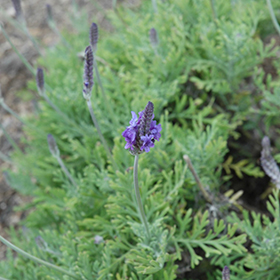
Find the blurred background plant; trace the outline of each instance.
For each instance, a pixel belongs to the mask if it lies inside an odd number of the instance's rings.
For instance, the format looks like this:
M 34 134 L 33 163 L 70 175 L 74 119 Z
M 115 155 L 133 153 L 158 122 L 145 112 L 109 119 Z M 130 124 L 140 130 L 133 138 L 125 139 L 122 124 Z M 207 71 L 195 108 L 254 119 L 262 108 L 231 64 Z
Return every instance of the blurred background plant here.
M 74 1 L 70 15 L 72 32 L 65 31 L 61 33 L 48 9 L 48 19 L 61 41 L 53 47 L 41 48 L 43 54 L 32 67 L 41 67 L 45 70 L 46 98 L 38 99 L 33 114 L 23 117 L 24 133 L 20 142 L 13 143 L 14 152 L 2 155 L 2 159 L 12 162 L 13 170 L 6 170 L 5 177 L 8 184 L 17 191 L 33 198 L 16 210 L 29 212 L 18 230 L 8 229 L 11 242 L 26 252 L 66 270 L 79 279 L 221 279 L 224 266 L 230 267 L 230 279 L 280 279 L 276 255 L 280 245 L 278 241 L 279 207 L 278 191 L 272 191 L 273 187 L 258 164 L 261 148 L 261 140 L 265 134 L 269 135 L 274 147 L 280 148 L 278 137 L 279 53 L 279 43 L 268 8 L 263 1 L 182 0 L 164 1 L 152 1 L 130 2 L 112 1 L 113 10 L 103 10 L 97 2 L 92 2 L 110 22 L 109 29 L 99 29 L 98 47 L 94 55 L 100 77 L 92 91 L 92 109 L 112 155 L 111 160 L 93 125 L 83 97 L 83 51 L 89 43 L 89 33 L 92 22 L 98 22 L 97 18 L 90 16 Z M 162 124 L 162 137 L 152 151 L 139 159 L 139 185 L 151 236 L 146 239 L 138 213 L 133 188 L 133 158 L 124 148 L 125 142 L 121 135 L 130 119 L 130 111 L 140 112 L 149 100 L 154 103 L 156 120 Z M 0 276 L 11 279 L 61 279 L 62 273 L 37 264 L 19 255 L 15 257 L 8 248 L 5 260 L 0 262 Z M 21 92 L 21 99 L 32 100 L 36 94 L 36 80 L 31 79 L 27 89 Z M 50 155 L 47 139 L 48 134 L 53 135 L 60 153 L 59 157 Z M 188 168 L 182 157 L 187 154 L 192 163 L 192 169 Z M 276 13 L 280 7 L 279 3 L 272 3 Z M 264 252 L 271 257 L 264 262 Z M 60 168 L 58 157 L 66 169 Z M 109 102 L 104 102 L 104 91 Z M 10 138 L 3 125 L 5 135 Z

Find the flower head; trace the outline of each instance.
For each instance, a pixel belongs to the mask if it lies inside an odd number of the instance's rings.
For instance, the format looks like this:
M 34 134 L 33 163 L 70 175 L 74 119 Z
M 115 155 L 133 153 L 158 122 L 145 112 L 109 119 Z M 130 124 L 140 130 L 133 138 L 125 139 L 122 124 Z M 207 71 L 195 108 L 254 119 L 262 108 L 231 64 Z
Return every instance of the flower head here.
M 12 0 L 13 5 L 15 10 L 17 20 L 22 23 L 25 24 L 25 22 L 23 14 L 21 5 L 21 1 L 19 0 Z
M 84 74 L 84 82 L 83 95 L 86 100 L 90 99 L 91 95 L 92 88 L 94 84 L 93 77 L 93 65 L 94 61 L 93 52 L 91 46 L 88 46 L 85 50 L 85 55 Z
M 132 155 L 140 154 L 144 152 L 149 152 L 150 148 L 154 147 L 154 141 L 157 140 L 158 142 L 161 136 L 160 132 L 162 128 L 160 123 L 157 126 L 156 121 L 153 120 L 154 116 L 153 111 L 154 111 L 154 107 L 153 103 L 149 101 L 144 110 L 138 113 L 139 117 L 137 119 L 137 114 L 132 111 L 132 118 L 130 122 L 130 126 L 128 126 L 122 134 L 126 141 L 125 149 L 129 149 Z
M 155 28 L 151 28 L 150 31 L 150 42 L 153 48 L 156 48 L 157 47 L 159 43 L 158 36 L 157 32 Z
M 44 72 L 42 68 L 38 68 L 37 70 L 36 79 L 37 88 L 40 96 L 43 96 L 45 91 L 44 80 Z
M 98 37 L 98 27 L 96 23 L 92 23 L 90 29 L 89 38 L 90 36 L 90 42 L 93 52 L 95 53 L 97 49 Z
M 58 147 L 54 138 L 52 134 L 48 134 L 47 139 L 49 147 L 49 149 L 52 155 L 55 157 L 59 156 L 60 153 Z
M 228 267 L 226 266 L 225 266 L 222 272 L 222 280 L 230 280 L 230 271 Z

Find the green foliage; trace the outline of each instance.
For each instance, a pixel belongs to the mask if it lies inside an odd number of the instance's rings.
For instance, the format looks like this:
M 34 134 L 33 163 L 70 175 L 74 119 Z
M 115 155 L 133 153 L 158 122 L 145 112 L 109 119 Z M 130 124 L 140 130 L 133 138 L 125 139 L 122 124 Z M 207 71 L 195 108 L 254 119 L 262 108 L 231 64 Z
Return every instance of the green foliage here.
M 232 219 L 233 220 L 239 223 L 239 226 L 242 231 L 246 233 L 252 242 L 251 248 L 251 252 L 247 254 L 242 261 L 238 262 L 237 263 L 235 271 L 237 271 L 242 279 L 279 279 L 279 254 L 280 238 L 279 234 L 280 218 L 279 190 L 275 190 L 272 195 L 269 196 L 269 200 L 267 203 L 267 208 L 272 218 L 266 215 L 261 215 L 254 212 L 249 213 L 248 211 L 243 210 L 243 219 L 241 220 L 235 214 Z
M 12 187 L 23 194 L 33 196 L 33 201 L 23 208 L 31 210 L 24 222 L 22 231 L 10 230 L 12 242 L 25 251 L 74 273 L 80 279 L 151 279 L 155 280 L 192 279 L 195 271 L 206 265 L 203 274 L 204 279 L 220 279 L 223 265 L 230 265 L 233 279 L 278 279 L 279 223 L 279 202 L 277 193 L 270 197 L 268 208 L 273 219 L 244 211 L 242 220 L 235 213 L 230 219 L 232 208 L 229 201 L 221 204 L 226 210 L 215 203 L 208 205 L 201 195 L 192 174 L 183 161 L 183 155 L 188 154 L 204 187 L 218 202 L 221 190 L 231 185 L 233 176 L 257 178 L 264 176 L 252 157 L 244 158 L 242 150 L 245 145 L 237 142 L 241 134 L 259 131 L 259 111 L 264 117 L 268 133 L 279 123 L 279 83 L 268 75 L 264 84 L 264 71 L 260 68 L 265 59 L 273 57 L 279 48 L 264 45 L 259 35 L 269 16 L 262 1 L 215 1 L 218 19 L 213 21 L 210 0 L 177 0 L 173 1 L 157 1 L 158 13 L 154 14 L 151 1 L 142 1 L 141 6 L 134 9 L 119 6 L 117 11 L 107 12 L 115 32 L 107 34 L 101 29 L 97 53 L 97 62 L 109 104 L 114 114 L 107 112 L 96 78 L 92 98 L 93 110 L 117 166 L 117 171 L 112 165 L 92 123 L 82 93 L 83 61 L 77 56 L 88 44 L 88 26 L 83 12 L 77 12 L 73 19 L 74 34 L 65 34 L 65 38 L 71 43 L 71 48 L 60 45 L 48 50 L 45 57 L 39 59 L 38 64 L 46 70 L 47 95 L 61 112 L 56 112 L 43 100 L 39 101 L 37 115 L 27 120 L 40 131 L 25 127 L 25 156 L 15 153 L 12 158 L 17 167 L 16 172 L 8 172 L 7 179 Z M 139 182 L 141 195 L 151 234 L 149 239 L 139 217 L 133 185 L 133 157 L 124 148 L 125 142 L 121 134 L 131 119 L 130 111 L 141 111 L 150 99 L 154 103 L 156 120 L 162 125 L 162 137 L 152 150 L 139 156 Z M 19 255 L 15 259 L 9 250 L 6 261 L 0 262 L 0 276 L 12 279 L 71 279 L 70 277 L 35 263 Z M 55 137 L 63 161 L 79 187 L 73 186 L 49 151 L 46 136 L 50 133 Z M 149 29 L 155 27 L 159 37 L 158 55 L 149 43 Z M 210 209 L 217 206 L 218 215 L 212 218 Z M 35 80 L 29 83 L 30 90 L 36 90 Z M 239 150 L 236 155 L 230 148 L 235 144 Z M 254 242 L 248 252 L 247 238 Z M 40 244 L 34 240 L 39 234 L 43 238 Z M 254 81 L 254 88 L 250 92 L 249 80 Z M 190 273 L 180 272 L 189 267 Z M 251 215 L 255 222 L 251 223 Z

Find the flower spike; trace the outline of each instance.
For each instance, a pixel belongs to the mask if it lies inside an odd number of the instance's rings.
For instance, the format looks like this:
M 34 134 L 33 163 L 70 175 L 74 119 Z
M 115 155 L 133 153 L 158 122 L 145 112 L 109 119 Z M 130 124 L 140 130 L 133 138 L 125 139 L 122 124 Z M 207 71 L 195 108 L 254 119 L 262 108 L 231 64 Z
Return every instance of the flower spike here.
M 38 68 L 37 70 L 36 79 L 37 88 L 40 96 L 43 96 L 45 92 L 44 79 L 44 72 L 42 68 Z
M 157 140 L 158 142 L 161 136 L 160 132 L 162 128 L 160 123 L 157 126 L 156 121 L 153 120 L 154 116 L 153 111 L 154 111 L 154 107 L 153 103 L 149 101 L 144 110 L 139 113 L 139 118 L 137 118 L 137 114 L 132 111 L 132 118 L 130 122 L 130 126 L 128 126 L 122 134 L 126 141 L 125 149 L 130 149 L 131 154 L 135 155 L 150 151 L 150 148 L 154 147 L 154 141 Z
M 86 100 L 89 100 L 91 96 L 91 94 L 92 88 L 94 84 L 93 77 L 93 71 L 94 61 L 93 52 L 91 46 L 88 46 L 85 50 L 85 55 L 84 74 L 84 82 L 83 95 Z
M 223 269 L 222 274 L 222 280 L 230 280 L 230 271 L 228 267 L 226 265 Z
M 150 42 L 153 48 L 156 48 L 157 47 L 159 43 L 158 36 L 157 32 L 155 28 L 151 28 L 150 31 L 149 36 L 150 34 Z
M 91 48 L 92 46 L 93 53 L 95 53 L 97 49 L 98 37 L 98 28 L 97 24 L 93 22 L 91 25 L 90 30 L 90 35 L 89 33 Z

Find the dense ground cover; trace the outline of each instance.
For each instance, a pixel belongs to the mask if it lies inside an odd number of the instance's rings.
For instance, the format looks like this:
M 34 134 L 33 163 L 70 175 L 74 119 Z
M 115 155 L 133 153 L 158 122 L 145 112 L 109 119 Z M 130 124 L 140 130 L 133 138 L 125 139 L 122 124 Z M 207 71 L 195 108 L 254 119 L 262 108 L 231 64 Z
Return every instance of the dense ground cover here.
M 278 138 L 279 112 L 278 48 L 273 41 L 265 45 L 265 38 L 274 32 L 268 9 L 263 1 L 197 1 L 176 0 L 172 1 L 157 1 L 157 7 L 151 4 L 155 1 L 143 1 L 139 7 L 125 8 L 121 6 L 107 14 L 115 31 L 107 34 L 101 30 L 97 47 L 96 58 L 104 93 L 94 72 L 94 85 L 91 100 L 93 111 L 112 154 L 111 158 L 91 119 L 83 93 L 83 73 L 84 63 L 79 54 L 89 45 L 89 25 L 86 15 L 72 18 L 74 33 L 64 35 L 67 42 L 48 50 L 46 55 L 37 62 L 45 71 L 45 93 L 51 103 L 42 98 L 38 105 L 37 115 L 27 121 L 24 155 L 16 150 L 12 157 L 18 172 L 8 172 L 6 176 L 12 187 L 24 194 L 34 196 L 33 202 L 24 207 L 32 210 L 23 222 L 24 228 L 19 232 L 10 231 L 12 242 L 25 251 L 65 269 L 71 276 L 49 268 L 18 255 L 15 259 L 9 250 L 6 260 L 0 263 L 0 276 L 12 279 L 220 279 L 224 265 L 230 266 L 231 279 L 279 279 L 279 206 L 278 191 L 273 191 L 257 161 L 260 156 L 262 137 L 267 134 L 272 140 L 273 146 L 280 147 Z M 148 234 L 140 218 L 133 186 L 134 158 L 125 147 L 125 139 L 121 136 L 131 119 L 131 111 L 138 113 L 144 109 L 149 100 L 153 103 L 155 120 L 162 125 L 161 138 L 149 152 L 139 155 L 139 185 L 149 230 Z M 59 148 L 60 156 L 51 148 L 50 152 L 47 140 L 47 134 L 52 134 Z M 278 182 L 278 170 L 269 153 L 262 155 L 262 162 L 268 160 L 274 167 L 274 182 Z M 191 166 L 182 158 L 187 154 L 200 181 L 195 180 Z M 66 173 L 59 164 L 60 157 L 71 174 Z M 29 84 L 30 91 L 36 91 L 36 79 Z M 269 72 L 265 66 L 268 62 L 271 66 Z

